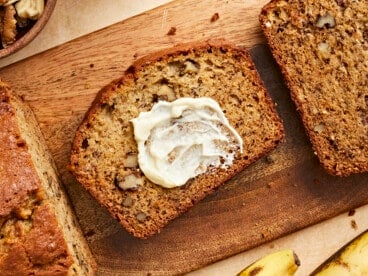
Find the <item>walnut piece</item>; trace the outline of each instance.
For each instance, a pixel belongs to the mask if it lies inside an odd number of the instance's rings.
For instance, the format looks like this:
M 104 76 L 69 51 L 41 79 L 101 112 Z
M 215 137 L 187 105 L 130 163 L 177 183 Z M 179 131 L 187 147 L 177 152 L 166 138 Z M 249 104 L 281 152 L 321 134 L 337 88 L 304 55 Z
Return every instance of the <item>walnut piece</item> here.
M 4 13 L 2 17 L 2 29 L 0 28 L 2 32 L 1 33 L 2 44 L 4 48 L 5 48 L 11 44 L 15 41 L 17 32 L 16 28 L 16 24 L 17 22 L 15 19 L 16 11 L 13 5 L 9 5 L 4 7 Z
M 44 10 L 45 0 L 0 0 L 0 32 L 1 40 L 3 48 L 7 47 L 15 42 L 17 34 L 17 28 L 23 28 L 28 26 L 29 24 L 28 20 L 36 20 L 40 17 Z
M 19 0 L 15 5 L 16 10 L 19 17 L 24 18 L 35 20 L 36 20 L 40 17 L 43 12 L 44 8 L 44 0 Z
M 18 1 L 19 0 L 0 0 L 0 6 L 5 6 L 10 5 Z
M 321 123 L 316 125 L 315 125 L 314 129 L 313 129 L 316 133 L 321 134 L 325 128 L 325 124 Z
M 165 84 L 164 84 L 162 85 L 161 85 L 157 94 L 159 98 L 157 99 L 166 98 L 163 100 L 170 101 L 174 101 L 176 99 L 176 95 L 175 94 L 174 89 L 169 86 Z
M 322 16 L 319 17 L 317 21 L 316 26 L 319 28 L 325 28 L 323 27 L 331 28 L 335 27 L 336 23 L 334 18 L 331 14 L 327 13 L 326 15 Z
M 133 174 L 129 174 L 124 177 L 118 176 L 116 177 L 117 185 L 123 190 L 133 189 L 137 189 L 139 185 L 140 186 L 142 186 L 144 184 L 144 180 L 138 176 L 132 173 Z
M 328 43 L 326 42 L 320 42 L 318 45 L 318 50 L 321 52 L 328 52 L 330 51 L 330 47 Z

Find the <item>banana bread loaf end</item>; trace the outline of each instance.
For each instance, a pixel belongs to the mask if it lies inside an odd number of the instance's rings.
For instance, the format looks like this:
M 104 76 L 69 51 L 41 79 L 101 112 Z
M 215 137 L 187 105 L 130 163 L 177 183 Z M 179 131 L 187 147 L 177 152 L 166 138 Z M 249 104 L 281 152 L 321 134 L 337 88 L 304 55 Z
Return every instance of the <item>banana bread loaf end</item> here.
M 93 275 L 96 267 L 93 257 L 84 238 L 59 180 L 53 160 L 47 149 L 39 127 L 31 110 L 11 89 L 8 85 L 0 81 L 0 275 Z

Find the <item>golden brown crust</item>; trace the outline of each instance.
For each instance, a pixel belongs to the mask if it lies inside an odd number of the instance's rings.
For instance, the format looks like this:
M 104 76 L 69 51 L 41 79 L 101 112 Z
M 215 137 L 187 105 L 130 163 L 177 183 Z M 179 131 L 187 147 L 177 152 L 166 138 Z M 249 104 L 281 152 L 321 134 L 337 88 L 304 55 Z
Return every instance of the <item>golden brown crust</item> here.
M 61 223 L 65 223 L 56 214 L 55 204 L 46 190 L 45 183 L 38 172 L 37 165 L 33 155 L 31 139 L 34 138 L 35 144 L 40 147 L 38 153 L 44 154 L 39 159 L 43 158 L 49 162 L 51 158 L 46 151 L 45 147 L 39 145 L 43 140 L 31 110 L 16 94 L 12 92 L 11 88 L 0 80 L 0 149 L 1 153 L 0 162 L 0 275 L 67 275 L 74 266 L 75 262 L 69 250 L 66 238 Z M 50 179 L 46 186 L 50 186 L 56 176 L 51 163 L 48 167 L 43 167 L 41 175 L 49 175 Z M 53 196 L 62 197 L 61 193 Z M 81 239 L 79 246 L 84 246 Z M 23 117 L 29 121 L 23 122 Z
M 0 151 L 3 155 L 0 159 L 0 166 L 2 174 L 7 176 L 6 178 L 2 178 L 2 185 L 0 185 L 0 217 L 8 216 L 14 209 L 21 205 L 21 204 L 28 195 L 40 188 L 40 181 L 35 171 L 34 167 L 29 154 L 26 153 L 27 147 L 24 141 L 21 137 L 15 118 L 15 109 L 10 103 L 11 100 L 9 94 L 10 88 L 4 84 L 0 92 L 0 131 Z M 24 168 L 29 168 L 29 170 L 24 170 Z
M 28 233 L 24 235 L 20 241 L 11 245 L 8 252 L 3 260 L 0 257 L 0 275 L 22 275 L 43 274 L 47 273 L 50 275 L 66 275 L 72 263 L 72 260 L 68 254 L 66 244 L 56 220 L 55 216 L 48 206 L 43 205 L 38 207 L 34 211 L 34 226 Z
M 213 40 L 211 41 L 185 44 L 155 53 L 136 61 L 125 73 L 123 77 L 102 89 L 99 93 L 76 134 L 72 149 L 70 168 L 77 179 L 126 229 L 136 237 L 145 238 L 158 232 L 171 220 L 187 210 L 210 193 L 220 185 L 273 148 L 282 140 L 284 136 L 282 124 L 269 97 L 249 56 L 246 52 L 229 44 L 222 40 Z M 111 104 L 112 100 L 122 94 L 121 90 L 138 85 L 146 69 L 159 63 L 165 64 L 176 58 L 206 54 L 212 55 L 212 51 L 218 55 L 223 55 L 234 62 L 239 64 L 239 68 L 245 72 L 251 87 L 254 97 L 259 97 L 264 114 L 272 125 L 268 139 L 262 149 L 251 154 L 247 152 L 242 156 L 238 156 L 231 167 L 227 169 L 213 169 L 209 172 L 198 176 L 182 187 L 170 189 L 161 188 L 145 179 L 146 186 L 133 190 L 122 191 L 116 189 L 113 178 L 109 176 L 105 179 L 95 179 L 91 172 L 84 169 L 95 165 L 82 164 L 87 144 L 86 139 L 106 106 Z M 122 206 L 127 198 L 132 198 L 136 203 L 134 208 Z M 214 93 L 213 97 L 221 104 L 222 99 L 231 97 Z M 237 128 L 241 122 L 236 122 L 233 118 L 228 117 L 231 124 Z M 145 221 L 137 221 L 137 214 L 144 213 Z M 129 139 L 129 146 L 136 146 L 132 135 Z M 109 172 L 102 172 L 98 174 L 114 175 L 114 168 Z M 145 98 L 152 96 L 148 91 Z M 145 107 L 141 110 L 149 108 L 142 103 Z M 116 167 L 123 165 L 117 163 Z
M 362 104 L 368 97 L 366 78 L 362 73 L 368 69 L 357 69 L 357 64 L 363 68 L 368 65 L 366 60 L 361 60 L 362 53 L 368 49 L 367 37 L 360 35 L 358 26 L 364 12 L 356 5 L 365 5 L 350 0 L 325 2 L 273 0 L 262 9 L 259 17 L 262 29 L 267 39 L 275 59 L 279 65 L 291 93 L 292 98 L 300 114 L 308 136 L 312 143 L 313 149 L 322 165 L 328 173 L 339 176 L 347 176 L 353 173 L 368 172 L 367 135 L 368 101 Z M 321 27 L 317 26 L 318 20 L 327 15 L 332 21 L 332 25 L 327 24 Z M 353 10 L 357 19 L 345 15 Z M 356 33 L 350 33 L 350 26 L 354 26 Z M 352 44 L 350 39 L 357 39 Z M 299 61 L 304 60 L 305 64 Z
M 1 88 L 0 95 L 0 150 L 2 153 L 0 160 L 1 174 L 0 197 L 0 218 L 7 220 L 15 219 L 11 213 L 17 213 L 17 211 L 31 195 L 41 189 L 41 183 L 34 166 L 26 144 L 21 135 L 16 119 L 14 101 L 19 101 L 6 84 L 0 83 Z M 19 274 L 26 275 L 34 273 L 40 269 L 40 268 L 51 273 L 64 271 L 65 276 L 72 261 L 68 255 L 65 241 L 57 224 L 55 214 L 53 214 L 48 206 L 40 204 L 33 212 L 32 219 L 34 224 L 32 229 L 28 232 L 19 227 L 15 227 L 18 231 L 18 242 L 3 245 L 4 247 L 9 246 L 6 254 L 0 258 L 0 275 L 4 275 L 9 274 L 14 275 Z M 52 264 L 56 260 L 60 260 L 60 264 Z M 11 241 L 10 237 L 5 236 L 4 239 Z

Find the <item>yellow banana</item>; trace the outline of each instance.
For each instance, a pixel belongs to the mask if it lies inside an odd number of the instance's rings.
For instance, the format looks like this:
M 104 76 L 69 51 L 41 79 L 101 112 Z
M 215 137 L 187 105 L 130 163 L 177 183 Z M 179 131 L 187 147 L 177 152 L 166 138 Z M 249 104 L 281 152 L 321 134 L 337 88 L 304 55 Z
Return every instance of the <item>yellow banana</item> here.
M 296 254 L 291 250 L 283 250 L 265 256 L 252 264 L 237 274 L 239 276 L 288 276 L 294 275 L 296 271 L 300 265 L 300 262 Z
M 355 276 L 368 275 L 368 231 L 365 231 L 338 251 L 312 273 L 311 275 L 326 276 L 330 275 L 337 276 Z

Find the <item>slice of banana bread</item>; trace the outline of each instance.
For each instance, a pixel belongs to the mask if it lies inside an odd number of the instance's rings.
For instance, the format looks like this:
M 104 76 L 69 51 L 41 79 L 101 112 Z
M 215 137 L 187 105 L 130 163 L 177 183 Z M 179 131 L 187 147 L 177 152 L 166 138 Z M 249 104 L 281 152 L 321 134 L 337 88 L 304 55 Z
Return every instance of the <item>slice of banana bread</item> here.
M 271 2 L 264 7 L 260 15 L 260 21 L 274 56 L 281 68 L 286 81 L 291 91 L 291 95 L 301 115 L 303 122 L 316 153 L 322 165 L 329 173 L 340 176 L 346 176 L 350 174 L 368 171 L 368 0 L 338 0 L 324 1 L 310 0 L 277 0 Z
M 122 78 L 102 89 L 77 132 L 72 149 L 70 168 L 77 179 L 130 233 L 139 238 L 145 238 L 156 233 L 171 220 L 181 214 L 224 182 L 275 147 L 284 138 L 283 126 L 250 58 L 246 52 L 222 41 L 211 41 L 179 46 L 153 54 L 137 61 L 127 70 Z M 228 169 L 214 168 L 189 180 L 184 186 L 173 188 L 164 188 L 149 181 L 139 168 L 137 161 L 138 150 L 133 131 L 131 120 L 142 112 L 150 110 L 156 101 L 165 100 L 170 102 L 182 97 L 209 97 L 217 101 L 231 124 L 243 139 L 243 154 L 238 153 L 232 165 Z M 123 190 L 123 186 L 136 188 Z
M 61 185 L 51 156 L 48 152 L 43 138 L 31 109 L 4 83 L 0 81 L 0 275 L 94 275 L 95 263 L 81 232 L 78 228 L 78 224 Z

